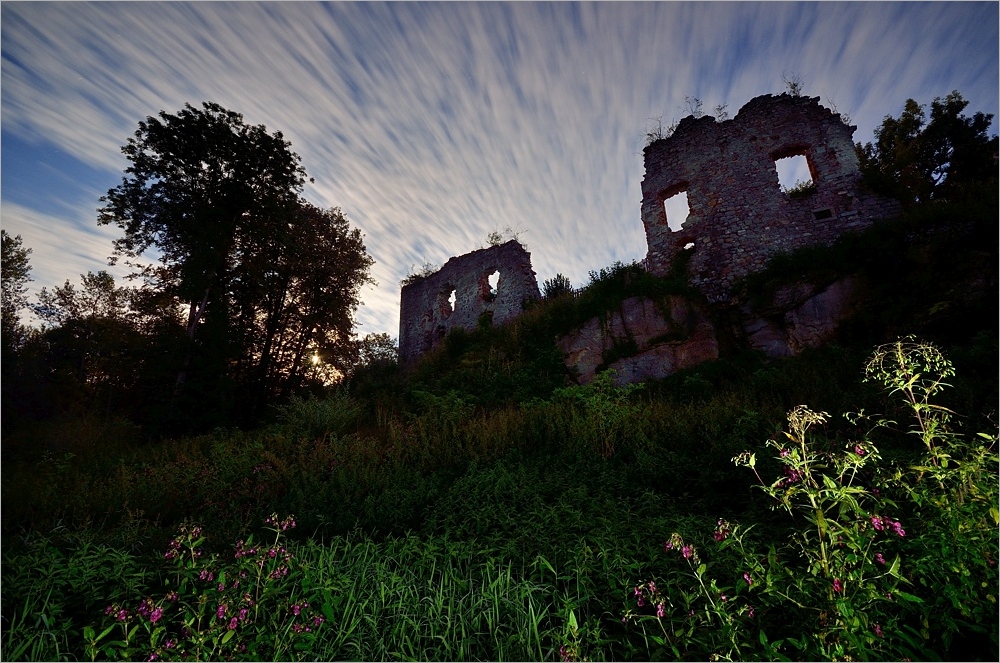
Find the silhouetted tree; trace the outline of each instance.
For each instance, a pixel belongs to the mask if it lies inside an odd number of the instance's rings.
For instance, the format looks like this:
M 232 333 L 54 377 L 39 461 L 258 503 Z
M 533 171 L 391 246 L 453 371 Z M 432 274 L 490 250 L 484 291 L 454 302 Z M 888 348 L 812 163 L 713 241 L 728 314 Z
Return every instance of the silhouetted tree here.
M 997 181 L 997 136 L 990 138 L 987 133 L 993 116 L 979 112 L 970 117 L 962 114 L 968 103 L 957 90 L 943 98 L 935 98 L 931 105 L 929 122 L 926 117 L 925 107 L 908 98 L 899 117 L 886 116 L 880 127 L 875 130 L 875 143 L 855 144 L 864 180 L 877 191 L 890 195 L 906 203 L 925 202 L 937 199 L 955 199 L 969 193 L 970 188 Z
M 115 412 L 133 415 L 142 401 L 136 392 L 148 353 L 148 341 L 137 325 L 137 315 L 130 304 L 135 290 L 116 286 L 114 278 L 104 270 L 95 273 L 89 272 L 81 277 L 81 287 L 77 288 L 67 280 L 64 285 L 53 289 L 43 288 L 38 295 L 38 303 L 31 307 L 44 324 L 32 345 L 32 354 L 46 366 L 42 378 L 50 404 L 60 411 L 99 413 L 107 416 Z
M 4 230 L 0 230 L 0 244 L 2 248 L 2 294 L 0 313 L 0 320 L 3 349 L 4 353 L 16 350 L 22 342 L 26 331 L 19 318 L 21 311 L 27 307 L 27 283 L 31 282 L 29 256 L 31 249 L 23 246 L 23 241 L 20 235 L 12 237 Z
M 26 341 L 30 337 L 29 329 L 20 322 L 20 314 L 27 306 L 27 284 L 31 281 L 29 256 L 31 249 L 23 246 L 23 241 L 20 235 L 12 237 L 4 230 L 0 230 L 0 244 L 2 251 L 0 262 L 2 273 L 2 296 L 0 300 L 0 378 L 2 393 L 3 428 L 7 431 L 19 419 L 27 400 L 25 391 L 20 388 L 22 368 L 21 352 Z
M 543 298 L 550 299 L 573 293 L 572 283 L 569 278 L 559 273 L 550 279 L 546 279 L 543 283 Z
M 245 125 L 241 115 L 206 101 L 200 109 L 187 105 L 180 113 L 147 118 L 122 150 L 131 163 L 121 184 L 104 195 L 98 223 L 119 225 L 125 235 L 115 242 L 115 256 L 133 261 L 150 289 L 186 309 L 186 349 L 175 360 L 177 368 L 172 398 L 176 414 L 195 426 L 226 425 L 238 402 L 252 411 L 278 389 L 296 386 L 303 378 L 307 351 L 316 350 L 321 360 L 336 355 L 335 344 L 348 343 L 360 287 L 367 280 L 370 261 L 359 233 L 350 231 L 340 212 L 319 211 L 299 198 L 307 175 L 280 132 L 268 133 L 265 127 Z M 160 253 L 159 264 L 140 266 L 135 262 L 149 248 Z

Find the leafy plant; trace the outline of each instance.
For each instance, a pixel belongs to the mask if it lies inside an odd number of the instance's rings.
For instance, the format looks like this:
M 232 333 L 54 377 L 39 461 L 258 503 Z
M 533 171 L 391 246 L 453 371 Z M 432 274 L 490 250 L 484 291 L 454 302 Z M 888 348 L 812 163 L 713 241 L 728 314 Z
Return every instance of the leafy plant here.
M 973 443 L 947 429 L 950 411 L 931 402 L 954 370 L 934 346 L 910 338 L 876 348 L 866 368 L 868 379 L 880 381 L 892 394 L 900 394 L 916 423 L 909 431 L 921 439 L 927 452 L 924 462 L 909 468 L 886 471 L 870 434 L 838 446 L 816 438 L 810 430 L 826 423 L 829 415 L 799 405 L 790 411 L 784 439 L 769 441 L 783 474 L 769 484 L 758 475 L 756 453 L 742 452 L 733 462 L 755 471 L 763 491 L 793 519 L 787 531 L 763 550 L 744 545 L 749 530 L 720 519 L 713 536 L 721 550 L 738 547 L 735 565 L 722 575 L 737 578 L 731 585 L 709 574 L 712 562 L 701 562 L 696 547 L 676 532 L 664 545 L 666 552 L 679 552 L 685 567 L 670 570 L 667 581 L 652 579 L 634 587 L 637 612 L 627 611 L 624 620 L 643 624 L 643 638 L 677 657 L 692 655 L 726 659 L 804 657 L 812 659 L 927 658 L 936 642 L 948 649 L 951 635 L 980 623 L 995 623 L 997 594 L 995 529 L 998 521 L 995 436 L 980 434 Z M 654 621 L 660 630 L 649 633 L 644 625 Z M 970 555 L 956 550 L 962 544 L 973 549 Z M 876 428 L 894 424 L 879 420 Z M 857 424 L 862 416 L 848 417 Z
M 811 179 L 804 181 L 798 180 L 792 185 L 782 190 L 792 199 L 801 199 L 815 194 L 817 190 L 814 183 Z
M 326 619 L 309 603 L 317 601 L 306 586 L 296 585 L 297 565 L 294 554 L 282 542 L 282 534 L 296 525 L 292 516 L 279 520 L 275 513 L 265 521 L 274 535 L 273 542 L 255 544 L 252 537 L 237 542 L 232 560 L 226 562 L 215 555 L 206 555 L 203 546 L 207 540 L 200 526 L 184 525 L 169 543 L 163 558 L 174 567 L 164 580 L 164 592 L 155 599 L 148 594 L 142 598 L 113 602 L 106 607 L 103 620 L 97 627 L 87 626 L 83 630 L 87 654 L 93 660 L 106 657 L 115 660 L 132 660 L 138 655 L 148 656 L 148 660 L 273 660 L 297 657 L 310 648 L 316 632 Z

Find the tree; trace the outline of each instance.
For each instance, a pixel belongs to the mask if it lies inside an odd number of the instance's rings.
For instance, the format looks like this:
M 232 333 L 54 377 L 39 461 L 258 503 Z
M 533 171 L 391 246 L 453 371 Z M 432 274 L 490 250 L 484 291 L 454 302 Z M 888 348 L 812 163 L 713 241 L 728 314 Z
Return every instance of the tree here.
M 550 279 L 546 279 L 543 283 L 543 297 L 546 299 L 553 299 L 562 296 L 572 294 L 573 291 L 572 284 L 569 278 L 559 273 Z
M 4 230 L 0 229 L 0 244 L 2 251 L 0 262 L 2 273 L 2 295 L 0 299 L 0 375 L 0 400 L 2 404 L 4 429 L 9 430 L 25 409 L 26 398 L 25 390 L 21 388 L 22 358 L 23 348 L 30 337 L 29 331 L 20 321 L 20 314 L 27 306 L 27 284 L 31 281 L 29 256 L 31 249 L 23 246 L 21 235 L 12 237 Z
M 938 97 L 932 102 L 929 123 L 925 113 L 925 107 L 912 99 L 907 100 L 899 117 L 886 116 L 880 127 L 875 130 L 875 143 L 856 144 L 861 171 L 867 183 L 875 190 L 894 197 L 907 204 L 944 199 L 954 200 L 968 193 L 969 189 L 996 179 L 997 136 L 990 138 L 987 134 L 993 115 L 977 112 L 971 117 L 962 114 L 968 103 L 957 90 L 943 98 Z
M 370 262 L 359 233 L 350 231 L 340 212 L 321 212 L 300 198 L 307 175 L 280 132 L 268 133 L 264 126 L 246 126 L 241 115 L 206 101 L 200 110 L 189 105 L 175 115 L 164 112 L 144 120 L 122 150 L 131 163 L 121 184 L 104 195 L 98 223 L 118 225 L 125 234 L 115 242 L 115 257 L 137 261 L 146 250 L 155 249 L 161 254 L 157 265 L 136 266 L 150 289 L 186 308 L 186 350 L 176 361 L 178 368 L 172 397 L 177 415 L 205 426 L 226 424 L 238 401 L 251 410 L 276 390 L 301 383 L 307 352 L 315 349 L 321 358 L 336 355 L 335 344 L 348 343 L 360 286 L 367 281 Z
M 323 210 L 304 203 L 288 220 L 286 233 L 244 257 L 240 274 L 233 287 L 233 318 L 240 333 L 244 335 L 239 344 L 244 350 L 237 365 L 245 383 L 253 386 L 257 406 L 263 406 L 272 398 L 287 395 L 310 380 L 324 384 L 335 381 L 345 374 L 353 363 L 354 345 L 353 339 L 354 314 L 360 302 L 360 288 L 371 281 L 367 273 L 373 262 L 367 253 L 360 230 L 352 229 L 340 209 Z
M 0 310 L 0 319 L 3 348 L 5 355 L 10 351 L 15 351 L 23 341 L 25 330 L 19 319 L 20 312 L 27 307 L 27 283 L 31 281 L 29 256 L 31 249 L 23 246 L 23 241 L 20 235 L 12 237 L 4 230 L 0 230 L 0 243 L 2 250 L 2 306 Z
M 31 307 L 44 324 L 34 348 L 45 368 L 42 379 L 48 400 L 58 409 L 85 412 L 102 411 L 107 415 L 125 408 L 133 415 L 135 407 L 144 401 L 140 392 L 141 374 L 146 371 L 146 359 L 150 356 L 148 339 L 142 332 L 138 323 L 138 316 L 132 306 L 134 289 L 116 286 L 114 278 L 104 270 L 82 275 L 80 289 L 68 281 L 50 291 L 43 287 L 38 296 L 38 303 Z

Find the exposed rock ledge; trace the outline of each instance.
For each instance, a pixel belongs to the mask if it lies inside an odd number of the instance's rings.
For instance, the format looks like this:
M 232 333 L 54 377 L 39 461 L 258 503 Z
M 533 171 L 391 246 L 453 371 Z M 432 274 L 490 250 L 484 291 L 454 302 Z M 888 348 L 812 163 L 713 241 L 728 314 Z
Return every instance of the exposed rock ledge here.
M 625 384 L 665 378 L 678 371 L 719 357 L 718 330 L 703 306 L 680 296 L 669 296 L 659 303 L 644 297 L 631 297 L 603 318 L 594 317 L 557 341 L 567 367 L 574 371 L 580 384 L 590 383 L 598 369 L 610 368 L 617 371 L 616 383 Z M 770 305 L 761 310 L 741 309 L 738 334 L 750 348 L 762 351 L 770 358 L 795 355 L 807 348 L 817 347 L 833 339 L 841 322 L 855 311 L 860 302 L 861 282 L 855 277 L 848 277 L 822 288 L 806 283 L 785 287 L 776 292 Z

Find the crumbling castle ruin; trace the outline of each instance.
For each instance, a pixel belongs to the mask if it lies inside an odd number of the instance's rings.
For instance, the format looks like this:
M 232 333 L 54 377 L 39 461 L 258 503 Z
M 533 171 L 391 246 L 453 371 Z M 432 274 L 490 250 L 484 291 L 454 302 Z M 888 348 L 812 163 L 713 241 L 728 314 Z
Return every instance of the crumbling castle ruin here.
M 687 267 L 691 284 L 706 294 L 710 301 L 725 301 L 740 278 L 764 268 L 771 256 L 810 245 L 830 244 L 844 232 L 863 229 L 875 219 L 897 215 L 899 203 L 861 190 L 859 166 L 852 137 L 856 127 L 844 123 L 840 116 L 821 106 L 818 98 L 784 95 L 758 96 L 742 107 L 733 119 L 720 122 L 709 116 L 683 118 L 671 136 L 651 143 L 645 150 L 645 177 L 642 183 L 642 217 L 648 244 L 646 266 L 653 274 L 667 275 L 675 259 L 684 251 L 691 251 Z M 775 161 L 798 154 L 806 158 L 815 190 L 798 198 L 781 191 Z M 670 229 L 663 201 L 686 192 L 690 214 L 679 230 Z
M 531 266 L 530 255 L 518 241 L 512 240 L 502 244 L 482 249 L 451 259 L 437 272 L 404 285 L 401 292 L 399 355 L 402 362 L 415 358 L 436 346 L 452 328 L 459 327 L 472 332 L 484 316 L 489 316 L 493 324 L 501 324 L 519 315 L 526 301 L 540 298 L 536 276 Z M 496 280 L 495 287 L 490 281 L 492 276 Z
M 853 142 L 854 127 L 818 103 L 819 99 L 784 94 L 759 96 L 742 107 L 733 119 L 720 122 L 709 116 L 683 118 L 670 136 L 653 142 L 644 150 L 645 172 L 641 213 L 649 248 L 644 265 L 653 274 L 665 276 L 684 258 L 688 280 L 712 303 L 731 303 L 738 280 L 764 268 L 771 257 L 807 246 L 832 243 L 845 232 L 864 229 L 876 219 L 898 215 L 899 203 L 864 190 Z M 520 315 L 527 300 L 540 298 L 530 256 L 516 240 L 450 259 L 438 272 L 404 285 L 401 292 L 399 354 L 402 362 L 410 361 L 438 345 L 452 328 L 475 329 L 487 316 L 496 325 Z M 683 367 L 719 356 L 715 329 L 696 303 L 671 302 L 666 313 L 646 302 L 636 301 L 622 307 L 619 327 L 588 323 L 558 341 L 568 364 L 586 382 L 603 363 L 602 356 L 623 337 L 635 345 L 638 353 L 611 364 L 626 380 L 662 377 Z M 779 306 L 782 315 L 772 321 L 744 311 L 744 332 L 750 345 L 772 356 L 796 353 L 800 348 L 823 342 L 847 311 L 846 296 L 838 290 L 812 292 L 807 286 L 798 298 Z M 791 194 L 780 187 L 776 161 L 790 156 L 804 156 L 813 185 Z M 686 193 L 689 214 L 679 228 L 671 229 L 664 201 Z M 688 340 L 659 341 L 683 328 L 689 331 Z M 489 281 L 499 275 L 495 288 Z

